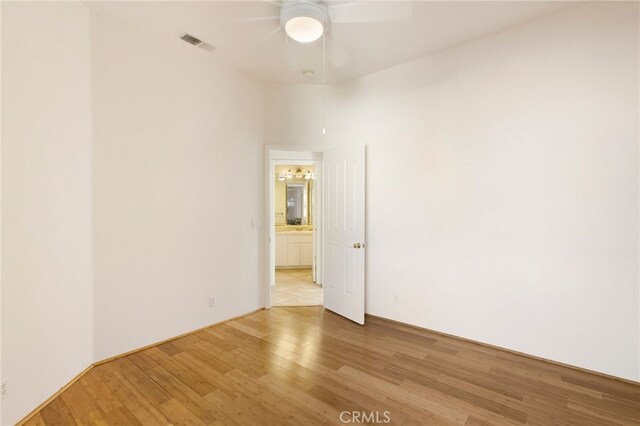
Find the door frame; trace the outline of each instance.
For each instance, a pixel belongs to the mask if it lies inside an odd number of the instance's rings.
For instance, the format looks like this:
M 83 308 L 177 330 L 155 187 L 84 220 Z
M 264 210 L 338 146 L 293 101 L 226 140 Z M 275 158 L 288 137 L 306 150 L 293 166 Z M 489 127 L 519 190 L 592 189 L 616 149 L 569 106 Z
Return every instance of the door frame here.
M 323 164 L 322 160 L 324 148 L 301 146 L 291 146 L 265 145 L 265 216 L 264 221 L 265 225 L 264 234 L 266 250 L 264 262 L 265 266 L 263 273 L 263 289 L 264 305 L 266 309 L 271 309 L 271 289 L 275 282 L 275 166 L 280 165 L 311 165 L 315 167 L 316 182 L 315 186 L 316 202 L 314 206 L 314 225 L 316 229 L 314 244 L 314 251 L 316 274 L 316 283 L 322 284 L 324 268 L 322 256 L 323 238 Z

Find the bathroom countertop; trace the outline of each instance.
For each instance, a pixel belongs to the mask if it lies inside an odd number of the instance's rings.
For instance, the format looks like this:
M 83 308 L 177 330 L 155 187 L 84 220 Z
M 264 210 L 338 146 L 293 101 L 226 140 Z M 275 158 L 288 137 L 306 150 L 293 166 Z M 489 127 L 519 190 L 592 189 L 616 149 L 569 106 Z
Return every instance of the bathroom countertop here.
M 313 231 L 313 226 L 309 225 L 280 225 L 275 228 L 276 233 L 289 232 L 297 233 L 304 232 L 309 232 Z

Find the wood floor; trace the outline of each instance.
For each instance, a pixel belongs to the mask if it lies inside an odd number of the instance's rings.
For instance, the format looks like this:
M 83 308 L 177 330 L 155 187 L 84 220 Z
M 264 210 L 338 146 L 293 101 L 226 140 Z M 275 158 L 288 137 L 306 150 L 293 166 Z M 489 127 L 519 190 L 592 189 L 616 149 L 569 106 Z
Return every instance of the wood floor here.
M 583 372 L 499 350 L 374 318 L 368 318 L 366 326 L 359 326 L 318 307 L 282 307 L 258 312 L 95 367 L 34 416 L 27 425 L 109 424 L 118 425 L 200 425 L 204 424 L 253 425 L 312 425 L 331 424 L 364 419 L 369 423 L 404 425 L 605 425 L 640 425 L 640 386 Z

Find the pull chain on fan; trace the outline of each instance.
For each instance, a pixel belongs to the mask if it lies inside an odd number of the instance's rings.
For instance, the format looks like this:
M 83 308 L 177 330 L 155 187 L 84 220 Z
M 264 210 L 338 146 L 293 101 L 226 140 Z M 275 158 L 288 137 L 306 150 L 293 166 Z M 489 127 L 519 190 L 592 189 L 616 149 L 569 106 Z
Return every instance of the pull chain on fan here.
M 272 4 L 279 9 L 279 19 L 280 26 L 276 30 L 285 30 L 285 50 L 290 51 L 289 38 L 303 44 L 312 43 L 322 37 L 322 83 L 326 86 L 326 55 L 327 33 L 332 25 L 336 24 L 341 25 L 363 23 L 377 23 L 398 21 L 410 19 L 413 12 L 413 2 L 405 1 L 384 2 L 380 1 L 335 1 L 329 4 L 321 0 L 262 0 L 267 3 Z M 331 45 L 333 67 L 345 66 L 349 61 L 348 56 L 336 41 L 332 38 Z M 326 135 L 326 100 L 323 93 L 321 114 L 322 134 Z M 249 18 L 248 21 L 278 19 L 274 16 Z

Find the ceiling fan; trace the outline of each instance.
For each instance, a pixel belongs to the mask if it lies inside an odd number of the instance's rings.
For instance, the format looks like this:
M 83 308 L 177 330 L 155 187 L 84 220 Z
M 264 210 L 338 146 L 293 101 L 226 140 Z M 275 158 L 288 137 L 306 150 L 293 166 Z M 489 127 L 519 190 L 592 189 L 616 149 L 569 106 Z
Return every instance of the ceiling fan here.
M 279 20 L 279 26 L 269 33 L 271 35 L 283 29 L 288 38 L 300 43 L 307 44 L 314 42 L 322 38 L 323 43 L 329 35 L 329 31 L 332 25 L 341 25 L 371 23 L 381 23 L 408 20 L 413 12 L 413 3 L 409 1 L 333 1 L 311 0 L 265 0 L 265 2 L 273 5 L 275 10 L 273 16 L 258 17 L 250 20 Z M 334 60 L 334 65 L 344 64 L 345 52 L 334 40 L 330 40 L 331 46 L 336 50 L 331 56 L 344 58 L 339 61 Z
M 280 8 L 279 13 L 280 26 L 291 39 L 303 43 L 309 43 L 317 40 L 329 30 L 331 24 L 344 24 L 389 22 L 409 19 L 413 11 L 413 3 L 405 1 L 384 2 L 380 1 L 361 1 L 327 2 L 320 0 L 281 0 L 283 1 L 268 1 Z

